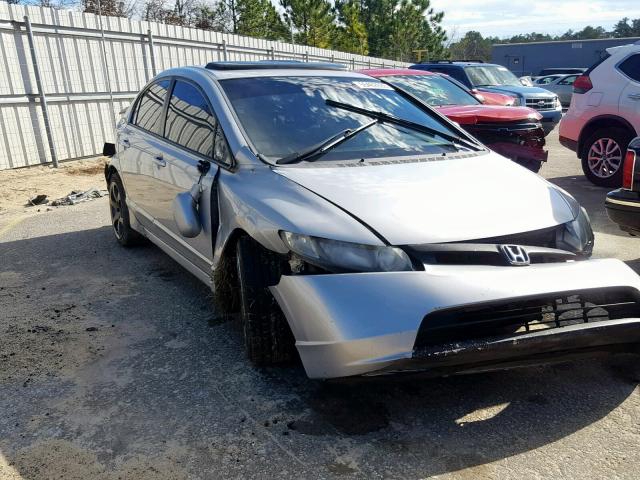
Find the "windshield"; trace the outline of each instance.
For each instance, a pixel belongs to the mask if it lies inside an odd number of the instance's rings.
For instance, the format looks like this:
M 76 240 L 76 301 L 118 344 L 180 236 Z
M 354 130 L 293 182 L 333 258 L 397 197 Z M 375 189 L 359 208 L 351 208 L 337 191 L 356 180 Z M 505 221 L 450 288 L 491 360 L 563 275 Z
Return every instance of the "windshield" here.
M 465 71 L 474 87 L 491 86 L 500 86 L 504 85 L 509 86 L 522 86 L 518 78 L 514 74 L 504 67 L 498 66 L 490 66 L 475 66 L 465 67 Z
M 444 123 L 404 98 L 391 87 L 373 78 L 307 76 L 302 77 L 258 77 L 220 80 L 220 83 L 252 144 L 262 156 L 271 161 L 283 158 L 301 151 L 346 129 L 355 129 L 371 122 L 371 117 L 366 115 L 328 105 L 327 99 L 353 106 L 384 113 L 426 126 L 451 136 L 459 135 Z M 459 148 L 444 138 L 390 123 L 380 122 L 350 138 L 322 156 L 319 161 L 373 158 L 454 152 Z
M 385 81 L 406 91 L 430 105 L 436 107 L 448 105 L 476 105 L 481 104 L 477 99 L 460 87 L 452 82 L 438 75 L 405 75 L 401 76 L 392 76 L 384 77 Z

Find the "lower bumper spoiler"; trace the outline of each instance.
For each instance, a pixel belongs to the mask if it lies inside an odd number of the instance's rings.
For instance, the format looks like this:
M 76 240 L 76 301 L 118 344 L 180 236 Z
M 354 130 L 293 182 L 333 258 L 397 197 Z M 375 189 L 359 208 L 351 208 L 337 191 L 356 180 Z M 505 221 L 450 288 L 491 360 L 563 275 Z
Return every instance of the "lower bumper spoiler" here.
M 593 355 L 620 352 L 640 353 L 640 318 L 630 318 L 573 325 L 523 334 L 477 341 L 470 341 L 449 345 L 436 346 L 415 351 L 411 359 L 401 360 L 393 365 L 375 372 L 370 372 L 365 376 L 375 376 L 399 373 L 425 373 L 431 376 L 438 376 L 497 370 L 533 365 L 567 361 Z

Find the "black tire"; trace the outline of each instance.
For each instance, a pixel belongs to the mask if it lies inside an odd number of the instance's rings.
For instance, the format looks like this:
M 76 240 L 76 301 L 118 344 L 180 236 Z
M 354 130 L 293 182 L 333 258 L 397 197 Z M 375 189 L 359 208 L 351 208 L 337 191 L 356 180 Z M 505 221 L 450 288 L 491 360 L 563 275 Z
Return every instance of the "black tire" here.
M 601 129 L 596 131 L 586 139 L 581 157 L 582 167 L 585 176 L 595 185 L 606 187 L 618 187 L 622 185 L 623 164 L 626 151 L 629 143 L 632 138 L 632 134 L 628 131 L 622 128 L 614 128 Z
M 131 228 L 129 212 L 126 203 L 126 195 L 124 187 L 118 173 L 113 172 L 109 180 L 108 191 L 111 219 L 111 223 L 116 240 L 122 245 L 126 247 L 139 244 L 143 241 L 144 237 L 140 234 Z
M 276 301 L 267 288 L 278 283 L 281 275 L 281 264 L 282 260 L 280 256 L 265 249 L 259 244 L 249 237 L 241 237 L 238 241 L 236 254 L 240 304 L 240 311 L 246 351 L 250 361 L 256 365 L 265 366 L 283 363 L 293 360 L 295 354 L 294 339 L 286 320 Z

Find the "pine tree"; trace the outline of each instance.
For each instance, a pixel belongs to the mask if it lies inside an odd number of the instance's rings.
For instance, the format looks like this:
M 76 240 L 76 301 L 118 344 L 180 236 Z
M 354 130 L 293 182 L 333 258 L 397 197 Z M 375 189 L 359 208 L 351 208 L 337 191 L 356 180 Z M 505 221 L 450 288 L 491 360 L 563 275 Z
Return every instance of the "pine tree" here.
M 282 39 L 286 38 L 288 34 L 288 30 L 274 6 L 269 0 L 237 0 L 237 29 L 235 33 L 272 40 Z
M 336 27 L 335 23 L 336 17 L 331 4 L 328 0 L 280 0 L 282 6 L 285 10 L 285 16 L 298 33 L 295 36 L 297 42 L 314 47 L 328 48 L 333 44 Z
M 336 8 L 340 24 L 338 27 L 338 32 L 333 47 L 339 50 L 363 55 L 367 55 L 368 51 L 368 38 L 366 25 L 363 23 L 361 3 L 360 0 L 336 0 Z

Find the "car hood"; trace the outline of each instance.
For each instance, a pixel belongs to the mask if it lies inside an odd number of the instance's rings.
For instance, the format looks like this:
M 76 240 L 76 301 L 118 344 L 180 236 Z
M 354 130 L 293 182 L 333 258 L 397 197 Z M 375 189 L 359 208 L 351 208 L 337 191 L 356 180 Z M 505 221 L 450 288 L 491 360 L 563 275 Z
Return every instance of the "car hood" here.
M 391 244 L 397 245 L 461 241 L 487 238 L 542 229 L 570 221 L 573 217 L 569 204 L 551 184 L 535 174 L 495 153 L 491 152 L 464 158 L 444 158 L 440 160 L 410 163 L 373 164 L 334 166 L 330 164 L 306 164 L 274 168 L 275 172 L 319 195 L 343 209 L 380 234 Z
M 506 94 L 515 94 L 521 96 L 530 96 L 543 97 L 556 96 L 548 91 L 544 89 L 537 87 L 515 86 L 508 86 L 488 86 L 478 87 L 478 90 L 483 91 L 496 92 Z
M 480 123 L 493 123 L 523 121 L 539 121 L 543 116 L 534 110 L 527 107 L 511 107 L 480 105 L 471 105 L 469 106 L 447 106 L 439 107 L 438 110 L 450 119 L 461 125 L 472 125 Z

